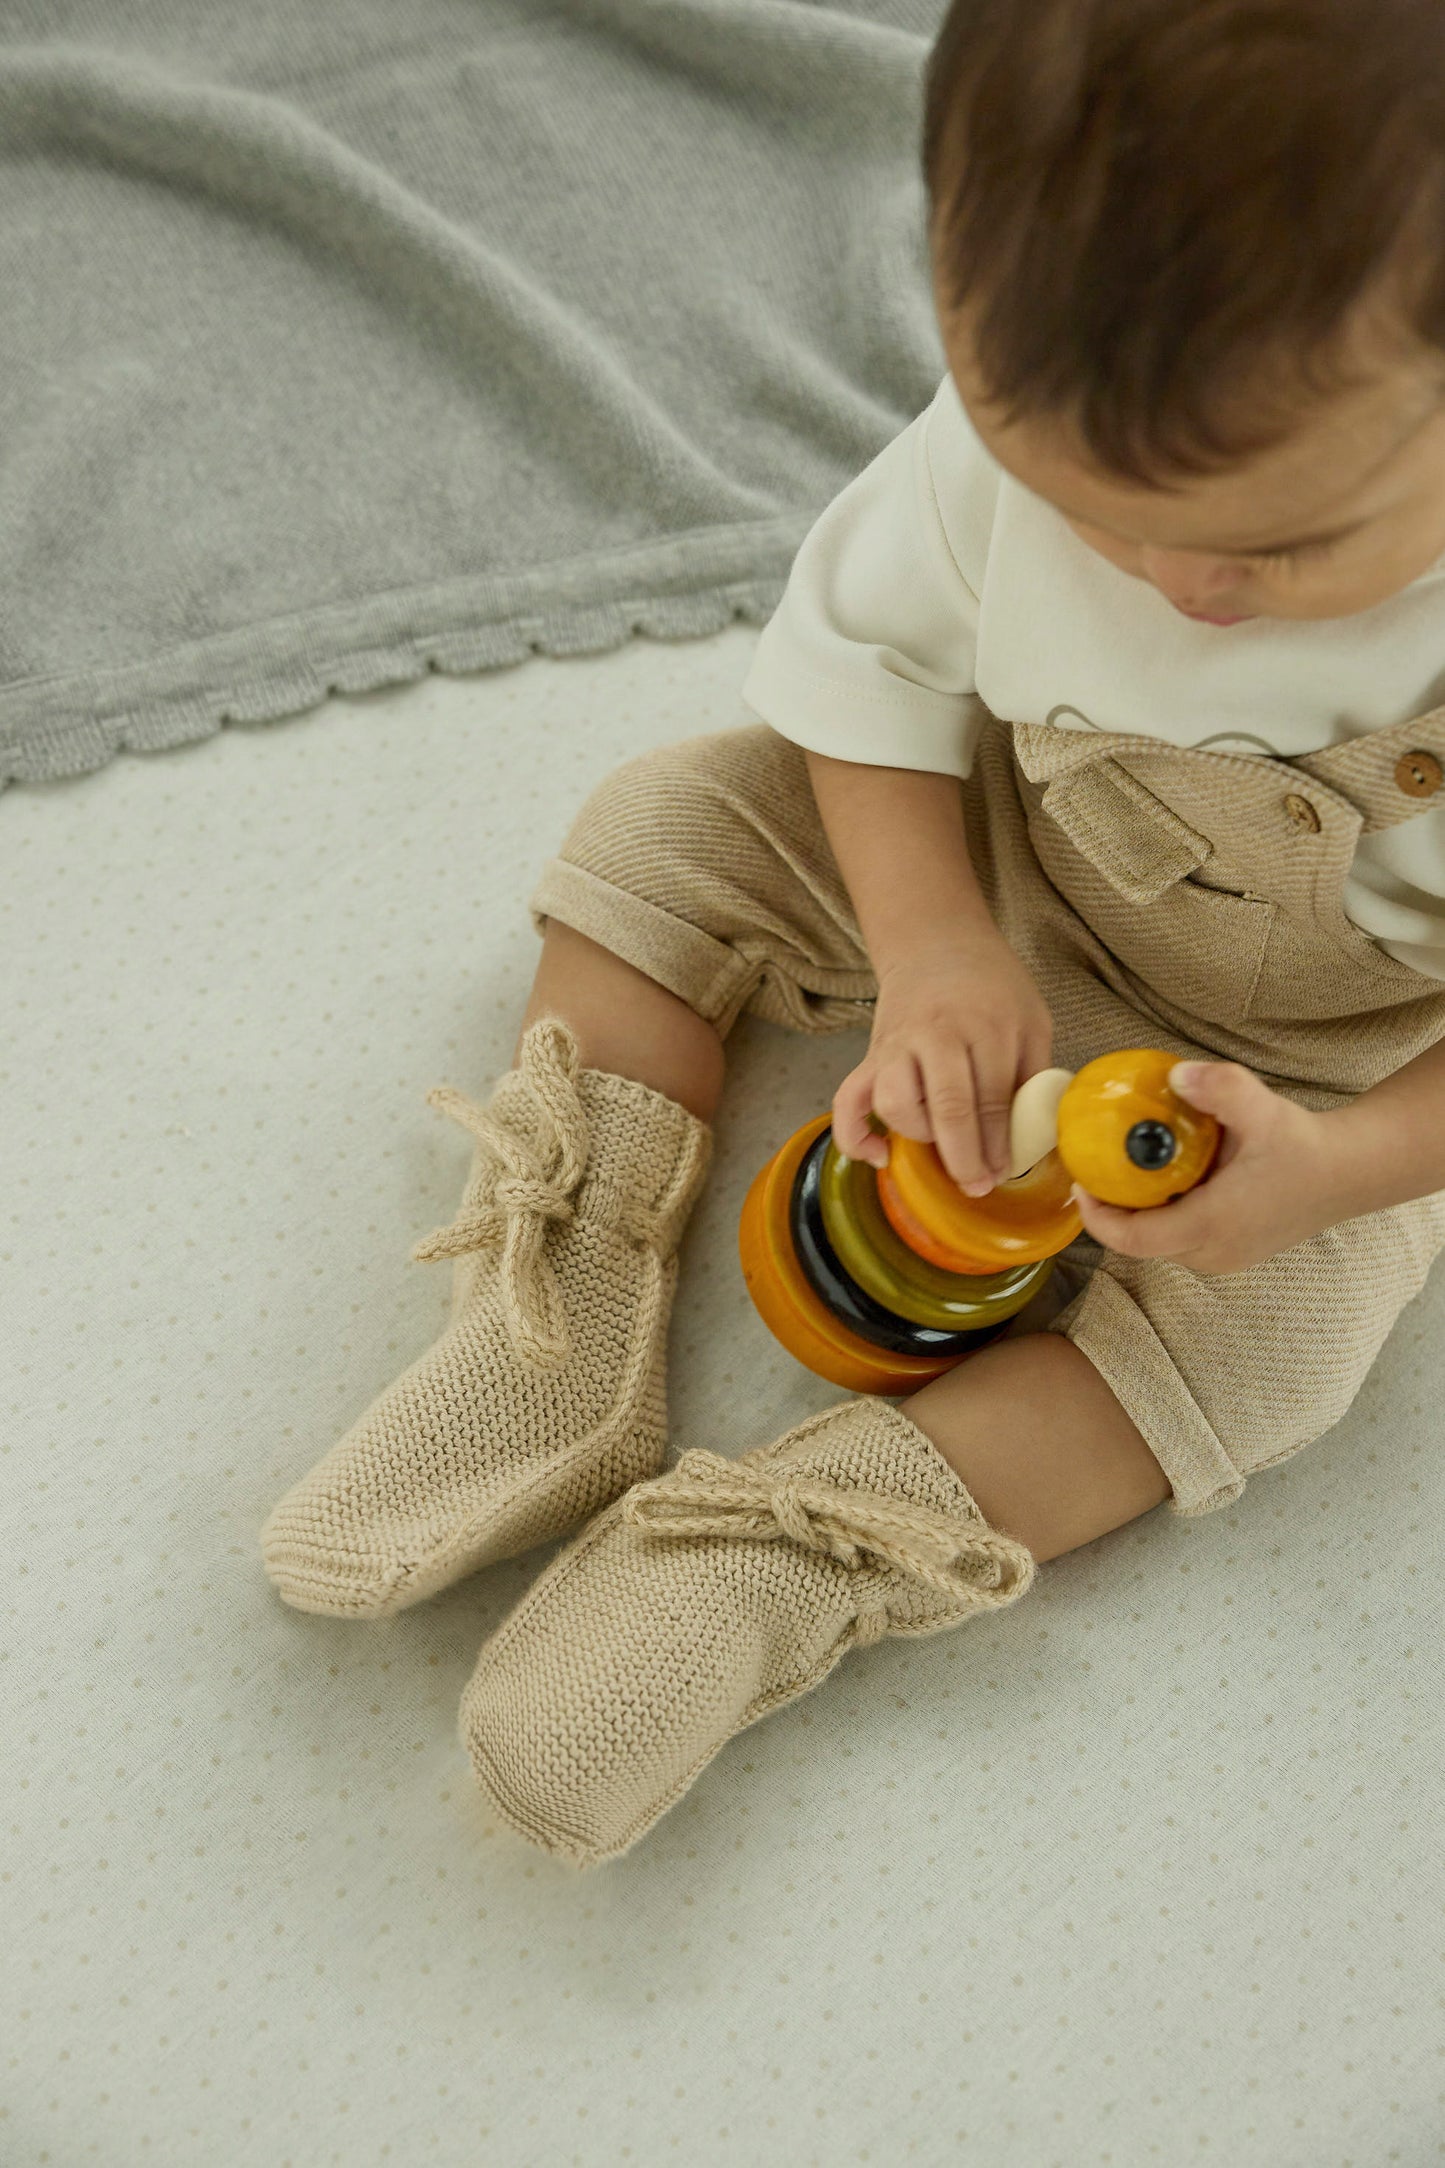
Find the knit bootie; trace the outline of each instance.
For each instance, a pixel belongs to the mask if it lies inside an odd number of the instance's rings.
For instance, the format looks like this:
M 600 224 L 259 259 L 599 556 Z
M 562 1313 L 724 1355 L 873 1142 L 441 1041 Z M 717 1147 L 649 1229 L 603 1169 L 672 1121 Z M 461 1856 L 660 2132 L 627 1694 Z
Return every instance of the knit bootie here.
M 1031 1585 L 1035 1560 L 1023 1545 L 987 1526 L 964 1484 L 927 1437 L 888 1401 L 868 1396 L 843 1402 L 735 1461 L 696 1449 L 610 1506 L 554 1559 L 485 1645 L 461 1703 L 459 1731 L 479 1783 L 502 1820 L 536 1845 L 585 1867 L 627 1851 L 686 1791 L 703 1768 L 740 1730 L 818 1684 L 851 1648 L 891 1635 L 927 1635 L 1019 1598 Z
M 261 1535 L 265 1569 L 286 1601 L 304 1611 L 356 1618 L 396 1613 L 491 1562 L 523 1552 L 561 1533 L 661 1466 L 666 1450 L 665 1339 L 677 1274 L 676 1244 L 709 1160 L 713 1132 L 678 1104 L 638 1082 L 579 1066 L 577 1040 L 560 1019 L 540 1019 L 525 1033 L 516 1067 L 499 1080 L 485 1110 L 445 1087 L 428 1096 L 474 1134 L 479 1143 L 457 1221 L 416 1247 L 417 1259 L 455 1257 L 451 1320 L 445 1333 L 377 1399 L 348 1434 L 274 1508 Z

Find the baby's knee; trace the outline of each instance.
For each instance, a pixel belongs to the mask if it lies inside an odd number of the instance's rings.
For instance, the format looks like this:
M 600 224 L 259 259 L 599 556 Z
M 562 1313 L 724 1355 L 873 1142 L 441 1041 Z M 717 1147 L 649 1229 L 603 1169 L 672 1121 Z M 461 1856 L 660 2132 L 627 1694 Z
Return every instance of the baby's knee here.
M 1329 1432 L 1346 1416 L 1415 1282 L 1394 1253 L 1370 1249 L 1359 1222 L 1236 1275 L 1199 1276 L 1167 1261 L 1108 1257 L 1050 1330 L 1066 1334 L 1104 1374 L 1168 1474 L 1174 1511 L 1194 1516 L 1234 1503 L 1252 1476 L 1287 1459 Z
M 812 802 L 802 749 L 760 725 L 680 740 L 633 756 L 603 777 L 578 810 L 558 856 L 629 893 L 648 894 L 669 865 L 733 871 L 754 852 L 790 801 Z

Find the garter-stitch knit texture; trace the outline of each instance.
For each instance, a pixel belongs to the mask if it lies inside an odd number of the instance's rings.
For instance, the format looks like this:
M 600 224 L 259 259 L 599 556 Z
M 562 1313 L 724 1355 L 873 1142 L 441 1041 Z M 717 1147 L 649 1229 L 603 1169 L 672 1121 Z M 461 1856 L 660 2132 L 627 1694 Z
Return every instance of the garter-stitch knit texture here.
M 838 1404 L 734 1461 L 696 1449 L 607 1508 L 550 1564 L 484 1647 L 461 1704 L 459 1730 L 479 1784 L 503 1821 L 539 1847 L 586 1867 L 626 1851 L 675 1803 L 729 1738 L 822 1680 L 851 1648 L 891 1635 L 927 1635 L 1016 1600 L 1030 1587 L 1036 1566 L 1027 1548 L 988 1526 L 963 1482 L 923 1432 L 890 1402 L 868 1395 Z
M 638 1082 L 580 1066 L 576 1038 L 558 1018 L 542 1018 L 526 1032 L 516 1067 L 500 1079 L 484 1109 L 445 1087 L 429 1097 L 477 1137 L 477 1151 L 456 1221 L 417 1246 L 418 1258 L 454 1257 L 453 1309 L 446 1333 L 377 1399 L 348 1434 L 275 1506 L 261 1537 L 265 1568 L 284 1599 L 301 1610 L 349 1617 L 382 1616 L 411 1605 L 489 1562 L 520 1553 L 563 1532 L 660 1466 L 666 1451 L 665 1340 L 677 1275 L 676 1245 L 710 1158 L 712 1131 L 678 1104 Z

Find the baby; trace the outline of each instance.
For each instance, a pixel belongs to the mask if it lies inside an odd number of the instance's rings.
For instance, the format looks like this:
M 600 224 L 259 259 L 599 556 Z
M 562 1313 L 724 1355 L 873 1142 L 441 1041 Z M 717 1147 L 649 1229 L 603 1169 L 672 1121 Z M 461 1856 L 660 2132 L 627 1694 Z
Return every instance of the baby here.
M 817 1683 L 858 1642 L 937 1631 L 1026 1594 L 1037 1566 L 1154 1508 L 1204 1514 L 1337 1421 L 1445 1238 L 1445 346 L 1445 9 L 1421 0 L 956 0 L 928 66 L 924 142 L 934 294 L 949 370 L 932 403 L 826 510 L 805 541 L 742 689 L 756 722 L 629 761 L 591 797 L 531 899 L 543 951 L 514 1063 L 483 1105 L 435 1094 L 478 1140 L 458 1219 L 417 1253 L 456 1259 L 452 1324 L 273 1511 L 263 1538 L 266 1568 L 285 1600 L 309 1611 L 376 1618 L 586 1522 L 490 1639 L 463 1700 L 460 1733 L 495 1811 L 534 1843 L 586 1865 L 626 1850 L 738 1730 Z M 902 1402 L 854 1396 L 737 1459 L 694 1450 L 666 1472 L 665 1341 L 682 1227 L 705 1173 L 729 1027 L 743 1010 L 815 1033 L 872 1022 L 868 1052 L 835 1094 L 839 1148 L 882 1164 L 881 1127 L 929 1141 L 970 1194 L 1005 1178 L 1010 1097 L 1038 1069 L 1140 1044 L 1177 1054 L 1176 1088 L 1224 1125 L 1216 1171 L 1171 1206 L 1133 1214 L 1084 1196 L 1077 1290 L 1045 1323 L 996 1342 Z

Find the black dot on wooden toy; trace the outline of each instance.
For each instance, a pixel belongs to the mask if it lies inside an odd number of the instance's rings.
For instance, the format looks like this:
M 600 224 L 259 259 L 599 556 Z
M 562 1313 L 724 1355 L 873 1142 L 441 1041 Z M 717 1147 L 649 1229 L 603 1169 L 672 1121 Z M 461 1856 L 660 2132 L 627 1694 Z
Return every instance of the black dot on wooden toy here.
M 1146 1119 L 1135 1123 L 1125 1137 L 1125 1151 L 1133 1163 L 1143 1169 L 1155 1170 L 1170 1164 L 1179 1149 L 1176 1133 L 1165 1123 L 1156 1119 Z

